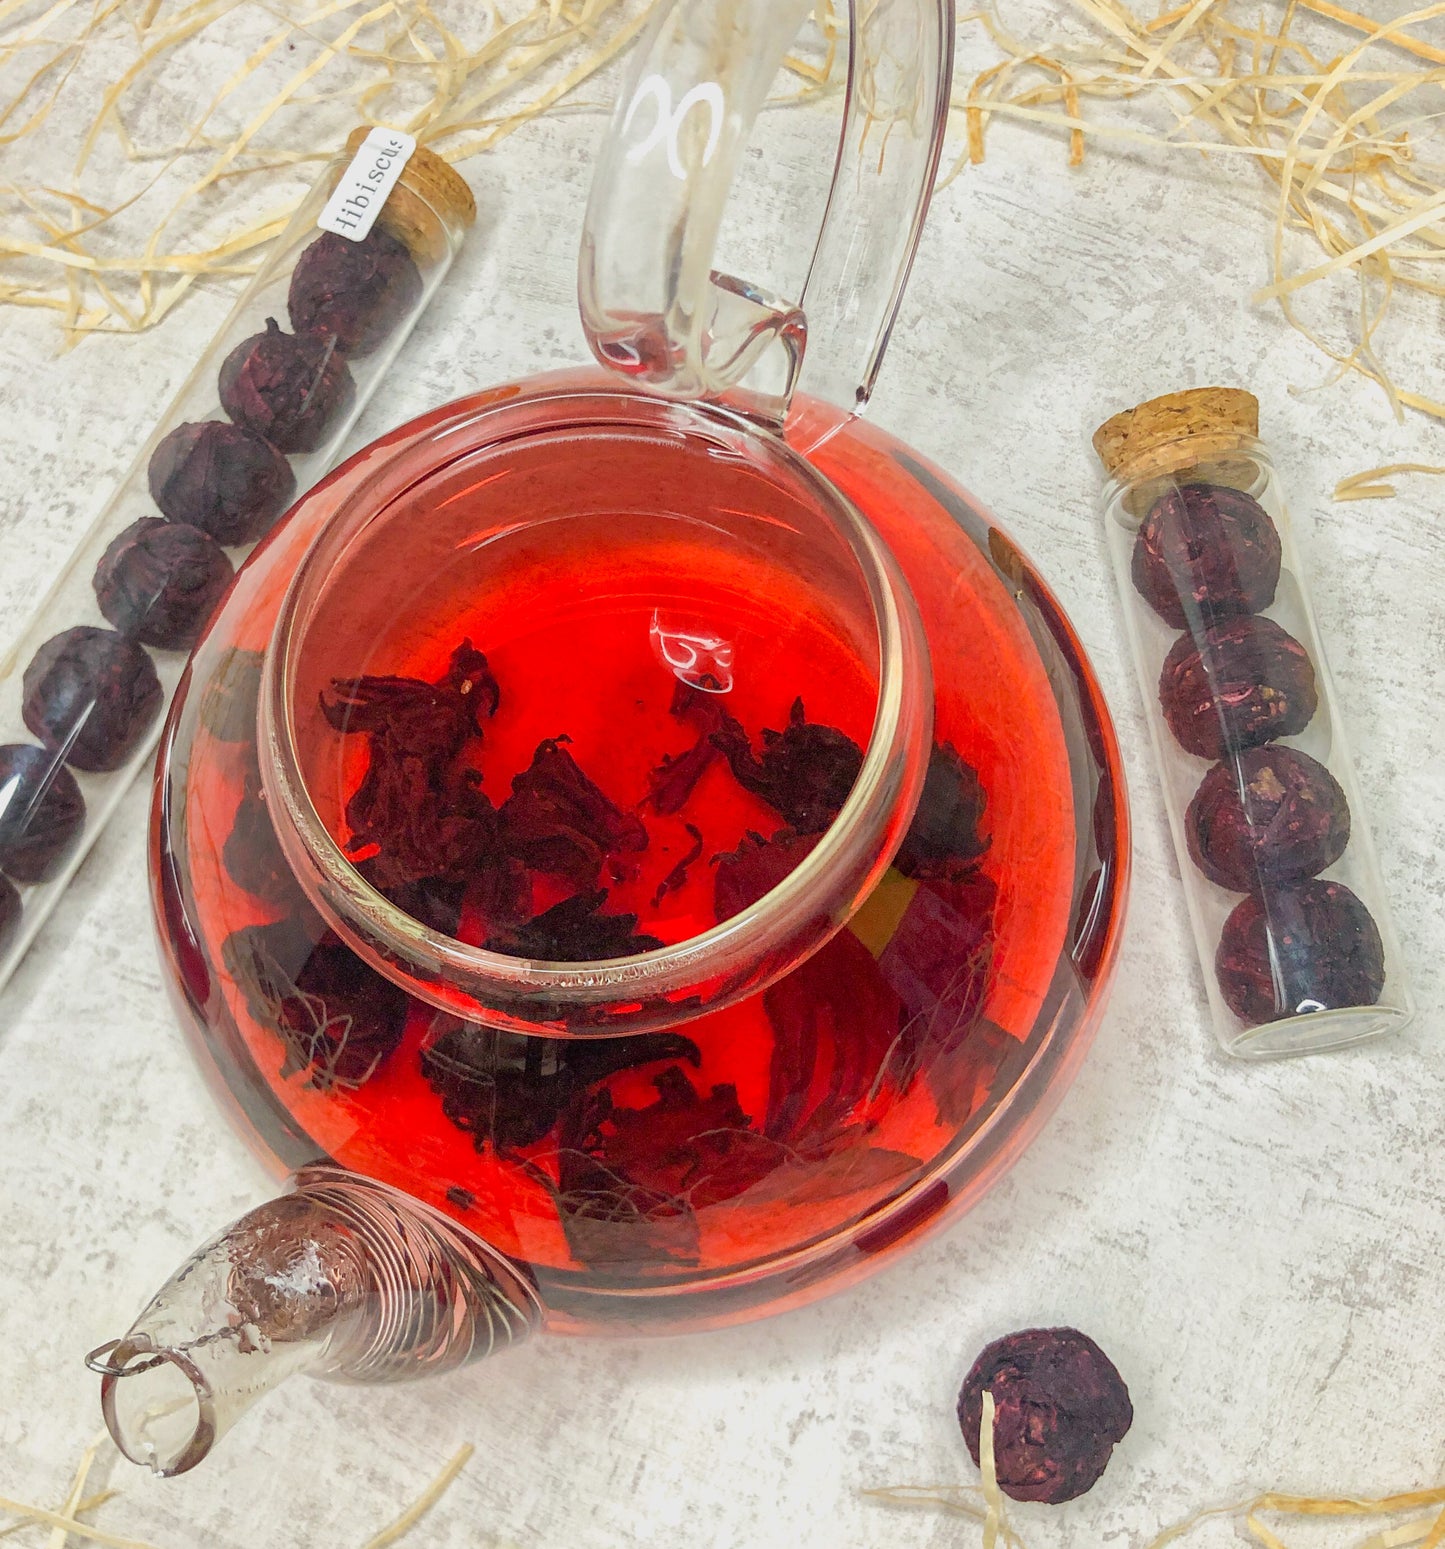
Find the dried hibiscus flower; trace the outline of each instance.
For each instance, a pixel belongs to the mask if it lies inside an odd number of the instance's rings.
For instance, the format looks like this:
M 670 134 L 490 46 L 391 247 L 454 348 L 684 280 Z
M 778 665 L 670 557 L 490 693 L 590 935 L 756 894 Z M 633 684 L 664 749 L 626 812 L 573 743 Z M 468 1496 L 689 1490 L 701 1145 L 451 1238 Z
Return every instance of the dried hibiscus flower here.
M 993 917 L 998 889 L 988 876 L 976 869 L 951 881 L 919 885 L 878 959 L 879 972 L 903 1005 L 904 1020 L 889 1056 L 888 1075 L 905 1092 L 920 1072 L 926 1076 L 938 1107 L 939 1122 L 958 1125 L 968 1118 L 981 1099 L 980 1078 L 986 1074 L 985 1092 L 1005 1054 L 1020 1047 L 1015 1039 L 985 1050 L 988 1036 L 977 1032 L 992 959 L 994 938 Z
M 1084 1494 L 1102 1476 L 1114 1448 L 1132 1426 L 1133 1413 L 1128 1390 L 1115 1366 L 1095 1342 L 1073 1328 L 1027 1329 L 994 1341 L 980 1354 L 964 1380 L 957 1406 L 959 1423 L 973 1460 L 979 1462 L 983 1392 L 991 1393 L 994 1403 L 993 1451 L 998 1485 L 1011 1499 L 1059 1504 Z
M 197 527 L 156 518 L 142 518 L 118 535 L 107 548 L 95 571 L 93 583 L 100 611 L 120 633 L 156 648 L 179 650 L 191 648 L 234 575 L 232 564 L 218 543 Z
M 282 907 L 298 898 L 298 886 L 281 849 L 265 801 L 258 769 L 252 767 L 245 776 L 242 796 L 222 851 L 222 862 L 230 878 L 252 896 L 276 909 Z
M 282 1037 L 287 1053 L 280 1072 L 283 1077 L 309 1070 L 309 1084 L 321 1090 L 363 1085 L 395 1050 L 403 1035 L 411 1003 L 402 988 L 375 972 L 331 932 L 312 934 L 289 921 L 243 928 L 226 939 L 222 953 L 226 969 L 244 993 L 253 1017 Z
M 434 683 L 404 676 L 373 676 L 333 680 L 330 696 L 322 695 L 321 708 L 329 723 L 341 733 L 365 732 L 390 742 L 397 751 L 430 760 L 450 759 L 497 709 L 501 694 L 486 657 L 467 640 L 453 652 L 444 676 Z
M 464 879 L 492 848 L 496 835 L 496 814 L 489 799 L 479 790 L 476 771 L 453 766 L 457 753 L 499 705 L 499 691 L 485 659 L 467 640 L 453 653 L 446 673 L 435 684 L 407 677 L 374 676 L 334 681 L 330 695 L 323 694 L 320 707 L 331 726 L 345 734 L 363 732 L 370 736 L 370 760 L 367 772 L 347 803 L 346 818 L 352 832 L 349 849 L 358 852 L 376 845 L 371 881 L 383 890 L 428 878 Z
M 265 331 L 240 342 L 227 356 L 219 371 L 220 402 L 231 420 L 262 437 L 283 452 L 311 452 L 319 446 L 331 422 L 350 405 L 356 388 L 342 355 L 327 340 L 284 333 L 273 319 L 267 319 Z
M 767 840 L 752 830 L 746 833 L 736 849 L 715 858 L 714 913 L 719 923 L 731 918 L 756 902 L 780 883 L 812 852 L 821 837 L 819 833 L 800 834 L 784 828 Z
M 686 1060 L 695 1066 L 701 1061 L 697 1046 L 681 1035 L 668 1033 L 604 1039 L 558 1039 L 506 1033 L 474 1024 L 456 1024 L 421 1051 L 421 1072 L 441 1100 L 445 1117 L 474 1138 L 479 1150 L 487 1142 L 503 1153 L 518 1150 L 539 1142 L 554 1128 L 564 1108 L 588 1087 L 620 1071 L 662 1061 Z
M 572 1256 L 590 1266 L 646 1273 L 662 1262 L 695 1262 L 699 1251 L 695 1211 L 741 1194 L 781 1164 L 780 1151 L 750 1131 L 733 1085 L 714 1085 L 706 1097 L 695 1090 L 685 1073 L 674 1065 L 654 1078 L 658 1100 L 639 1109 L 618 1107 L 607 1087 L 590 1094 L 565 1117 L 560 1138 L 558 1206 Z
M 316 237 L 300 255 L 293 270 L 288 291 L 289 320 L 298 334 L 313 334 L 332 339 L 340 353 L 358 357 L 376 350 L 414 307 L 422 290 L 421 276 L 407 246 L 379 225 L 359 242 L 327 231 Z
M 457 936 L 462 910 L 462 901 L 468 885 L 463 881 L 441 877 L 426 877 L 399 884 L 386 882 L 386 872 L 374 860 L 358 863 L 357 871 L 403 913 L 443 935 Z
M 368 773 L 348 802 L 345 815 L 353 833 L 347 847 L 355 853 L 376 846 L 370 874 L 374 885 L 384 890 L 424 879 L 462 880 L 482 864 L 496 840 L 496 812 L 477 784 L 480 777 L 472 770 L 453 771 L 421 757 L 400 753 L 384 738 L 374 739 Z
M 703 848 L 703 836 L 701 830 L 688 822 L 684 827 L 691 841 L 688 849 L 664 877 L 658 886 L 651 901 L 652 908 L 658 909 L 667 893 L 681 889 L 686 883 L 690 869 L 701 856 Z
M 111 630 L 79 625 L 53 637 L 37 650 L 23 677 L 23 717 L 27 727 L 46 747 L 59 751 L 66 762 L 84 771 L 107 771 L 121 767 L 140 744 L 160 710 L 164 696 L 154 666 L 144 649 Z
M 83 829 L 86 811 L 84 798 L 73 775 L 52 753 L 31 744 L 0 745 L 0 870 L 15 882 L 35 886 L 55 876 L 70 854 Z
M 949 742 L 933 747 L 917 809 L 894 863 L 907 877 L 936 878 L 959 874 L 985 853 L 989 842 L 980 832 L 987 799 L 975 770 L 965 762 Z
M 811 1129 L 838 1129 L 853 1110 L 877 1093 L 903 1019 L 903 1005 L 866 947 L 851 931 L 843 930 L 764 992 L 763 1003 L 774 1032 L 765 1134 L 785 1142 Z
M 661 948 L 661 939 L 635 931 L 638 921 L 636 914 L 608 914 L 601 911 L 608 895 L 606 888 L 574 895 L 525 922 L 487 938 L 485 949 L 505 955 L 547 962 L 587 962 L 626 957 Z
M 1246 616 L 1214 625 L 1197 636 L 1182 635 L 1166 656 L 1159 681 L 1159 696 L 1166 723 L 1185 751 L 1213 760 L 1303 731 L 1315 714 L 1318 698 L 1314 669 L 1302 644 L 1270 619 Z
M 661 764 L 650 774 L 648 799 L 658 814 L 675 814 L 684 806 L 701 777 L 720 754 L 713 734 L 724 730 L 730 719 L 716 695 L 702 691 L 679 680 L 674 689 L 669 713 L 690 720 L 701 729 L 698 738 L 691 748 L 678 755 L 665 755 Z
M 539 745 L 529 768 L 512 779 L 512 794 L 499 810 L 502 843 L 506 850 L 536 870 L 562 877 L 584 889 L 594 882 L 604 861 L 622 852 L 638 852 L 647 848 L 648 833 L 636 815 L 624 812 L 593 783 L 558 740 L 547 739 Z
M 1243 899 L 1225 921 L 1216 957 L 1216 973 L 1225 1002 L 1241 1021 L 1251 1026 L 1306 1012 L 1373 1005 L 1379 1000 L 1385 981 L 1384 949 L 1379 929 L 1364 903 L 1344 884 L 1316 879 L 1293 886 L 1279 886 Z
M 1137 534 L 1132 555 L 1132 579 L 1137 590 L 1166 622 L 1177 629 L 1198 628 L 1232 615 L 1258 613 L 1273 601 L 1281 570 L 1281 538 L 1268 514 L 1252 496 L 1238 489 L 1198 482 L 1173 488 L 1155 501 Z
M 1249 892 L 1266 885 L 1301 881 L 1326 869 L 1343 855 L 1350 838 L 1350 813 L 1343 789 L 1324 765 L 1294 748 L 1270 746 L 1248 750 L 1212 768 L 1205 776 L 1187 809 L 1185 827 L 1190 856 L 1211 881 L 1238 892 Z
M 239 424 L 211 421 L 181 424 L 159 443 L 151 458 L 148 473 L 150 491 L 160 510 L 170 520 L 195 526 L 225 546 L 245 544 L 260 538 L 288 505 L 295 490 L 295 478 L 288 460 L 265 438 Z
M 764 729 L 761 759 L 754 752 L 744 729 L 729 715 L 723 727 L 712 735 L 712 741 L 723 752 L 738 783 L 777 810 L 791 827 L 802 834 L 821 831 L 833 821 L 852 790 L 862 766 L 863 755 L 857 744 L 839 729 L 807 721 L 801 696 L 791 706 L 788 725 L 784 732 Z

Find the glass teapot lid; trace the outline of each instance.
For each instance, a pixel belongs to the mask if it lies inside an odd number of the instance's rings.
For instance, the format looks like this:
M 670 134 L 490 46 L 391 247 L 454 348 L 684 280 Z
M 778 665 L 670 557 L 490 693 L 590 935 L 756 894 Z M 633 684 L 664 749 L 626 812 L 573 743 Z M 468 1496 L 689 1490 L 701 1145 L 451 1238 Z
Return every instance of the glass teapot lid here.
M 770 83 L 810 7 L 809 0 L 676 0 L 665 6 L 639 45 L 596 167 L 580 253 L 579 302 L 589 344 L 602 364 L 665 396 L 723 403 L 777 429 L 782 425 L 796 387 L 857 413 L 869 398 L 900 305 L 934 185 L 948 113 L 954 34 L 954 0 L 850 0 L 851 40 L 843 127 L 824 219 L 801 296 L 793 304 L 713 266 L 719 228 L 736 167 Z

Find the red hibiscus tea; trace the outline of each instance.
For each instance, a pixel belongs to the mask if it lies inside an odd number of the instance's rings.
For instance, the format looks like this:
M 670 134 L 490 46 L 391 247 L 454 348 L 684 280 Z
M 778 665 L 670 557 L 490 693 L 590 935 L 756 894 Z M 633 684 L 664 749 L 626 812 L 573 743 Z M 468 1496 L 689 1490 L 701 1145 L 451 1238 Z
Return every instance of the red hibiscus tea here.
M 627 1035 L 571 1037 L 513 1031 L 441 1009 L 361 959 L 309 901 L 284 853 L 255 735 L 260 658 L 302 539 L 283 529 L 238 584 L 252 596 L 241 632 L 203 644 L 183 822 L 173 812 L 161 835 L 186 846 L 159 867 L 172 947 L 229 1094 L 285 1168 L 322 1154 L 443 1208 L 532 1272 L 557 1316 L 596 1321 L 596 1291 L 705 1286 L 800 1246 L 851 1233 L 862 1248 L 868 1218 L 948 1160 L 1028 1062 L 1024 1028 L 1041 1003 L 1071 906 L 1071 849 L 1050 839 L 1066 810 L 1055 788 L 993 783 L 1008 760 L 1023 768 L 1031 729 L 1002 741 L 956 692 L 939 693 L 923 795 L 891 867 L 849 924 L 761 991 Z M 431 933 L 514 959 L 582 966 L 672 948 L 744 915 L 813 853 L 855 787 L 879 710 L 881 670 L 871 597 L 857 572 L 810 529 L 796 496 L 726 449 L 614 437 L 586 451 L 547 435 L 435 467 L 326 556 L 325 586 L 283 624 L 300 643 L 283 662 L 293 760 L 320 827 L 370 887 Z M 1017 703 L 1009 662 L 994 649 L 986 692 Z M 201 940 L 188 974 L 182 915 Z M 948 1199 L 947 1188 L 919 1199 L 923 1220 Z M 1040 864 L 1060 872 L 1045 891 Z

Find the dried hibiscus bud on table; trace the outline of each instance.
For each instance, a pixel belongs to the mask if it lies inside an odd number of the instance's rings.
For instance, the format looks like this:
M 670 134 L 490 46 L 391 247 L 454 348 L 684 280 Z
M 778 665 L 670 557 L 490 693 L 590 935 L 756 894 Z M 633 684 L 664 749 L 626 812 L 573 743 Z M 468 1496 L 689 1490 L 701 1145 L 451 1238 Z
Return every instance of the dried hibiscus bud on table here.
M 322 233 L 302 252 L 293 270 L 288 293 L 289 318 L 297 334 L 314 334 L 333 339 L 338 350 L 349 356 L 363 356 L 375 350 L 414 308 L 422 292 L 422 279 L 407 247 L 383 227 L 377 226 L 359 242 L 330 232 Z
M 288 460 L 268 441 L 243 426 L 220 421 L 182 423 L 159 443 L 150 460 L 148 478 L 151 495 L 166 518 L 198 528 L 226 547 L 258 540 L 287 506 L 295 490 L 295 478 Z
M 1350 841 L 1350 814 L 1343 788 L 1324 765 L 1294 748 L 1270 746 L 1247 750 L 1209 770 L 1187 808 L 1185 824 L 1189 855 L 1210 880 L 1233 891 L 1250 892 L 1268 884 L 1296 882 L 1318 874 L 1339 859 Z
M 119 768 L 138 747 L 163 704 L 163 692 L 150 657 L 135 643 L 110 630 L 79 625 L 53 637 L 38 649 L 23 676 L 23 718 L 30 731 L 74 767 L 89 771 L 105 771 Z
M 1155 501 L 1138 532 L 1133 546 L 1131 573 L 1136 589 L 1165 621 L 1175 628 L 1197 628 L 1230 616 L 1260 612 L 1273 601 L 1281 570 L 1281 539 L 1269 515 L 1251 495 L 1232 487 L 1196 482 L 1174 488 Z
M 762 757 L 755 755 L 743 727 L 733 718 L 726 715 L 723 727 L 711 737 L 726 758 L 738 783 L 778 811 L 792 828 L 803 834 L 827 829 L 839 812 L 857 780 L 863 761 L 862 751 L 852 739 L 836 728 L 808 722 L 801 696 L 791 706 L 788 725 L 782 732 L 764 729 Z
M 638 817 L 619 808 L 581 769 L 559 739 L 548 739 L 539 744 L 530 767 L 512 779 L 512 794 L 499 810 L 501 841 L 507 851 L 535 870 L 566 878 L 581 888 L 591 887 L 604 861 L 623 852 L 639 852 L 647 848 L 649 834 Z
M 1251 1026 L 1302 1013 L 1374 1005 L 1379 999 L 1385 983 L 1384 949 L 1380 932 L 1368 909 L 1355 894 L 1341 883 L 1313 879 L 1292 887 L 1282 886 L 1244 898 L 1226 919 L 1216 956 L 1216 975 L 1225 1001 L 1241 1022 Z
M 74 776 L 46 750 L 29 744 L 0 745 L 0 870 L 15 882 L 35 886 L 48 880 L 60 869 L 81 834 L 85 818 L 85 801 Z
M 1318 702 L 1315 672 L 1303 645 L 1273 621 L 1248 615 L 1212 626 L 1196 638 L 1182 635 L 1166 656 L 1159 680 L 1159 698 L 1167 725 L 1185 751 L 1213 760 L 1303 731 L 1315 714 Z
M 113 539 L 94 573 L 93 584 L 100 611 L 119 632 L 146 645 L 164 649 L 190 649 L 235 574 L 229 559 L 216 541 L 196 527 L 155 518 L 142 518 Z
M 1128 1390 L 1115 1366 L 1093 1340 L 1071 1328 L 1028 1329 L 1001 1338 L 985 1347 L 964 1380 L 957 1406 L 958 1420 L 972 1458 L 979 1463 L 983 1392 L 992 1394 L 995 1410 L 992 1444 L 998 1485 L 1011 1499 L 1059 1504 L 1089 1491 L 1104 1472 L 1114 1447 L 1127 1433 L 1134 1418 Z
M 346 363 L 331 343 L 311 336 L 297 336 L 283 332 L 273 319 L 268 319 L 265 331 L 240 342 L 225 359 L 219 373 L 219 390 L 221 405 L 234 422 L 265 438 L 282 452 L 310 452 L 319 446 L 331 421 L 349 407 L 356 390 Z

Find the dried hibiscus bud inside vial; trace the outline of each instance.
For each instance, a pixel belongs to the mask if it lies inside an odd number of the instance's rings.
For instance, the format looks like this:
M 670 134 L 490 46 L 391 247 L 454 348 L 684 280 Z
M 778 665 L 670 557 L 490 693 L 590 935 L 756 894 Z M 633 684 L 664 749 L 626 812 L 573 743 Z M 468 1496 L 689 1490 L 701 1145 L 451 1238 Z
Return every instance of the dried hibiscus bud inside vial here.
M 1342 787 L 1325 766 L 1296 748 L 1272 745 L 1244 751 L 1235 758 L 1215 765 L 1205 776 L 1186 811 L 1186 838 L 1191 859 L 1210 880 L 1227 889 L 1244 893 L 1263 885 L 1304 880 L 1326 869 L 1343 855 L 1350 838 L 1350 810 Z
M 84 824 L 85 802 L 74 776 L 49 750 L 30 744 L 0 745 L 0 871 L 16 883 L 35 885 L 47 881 L 61 868 L 79 837 Z
M 334 339 L 337 350 L 348 356 L 364 356 L 379 347 L 417 303 L 422 287 L 421 275 L 405 244 L 380 225 L 359 242 L 329 231 L 321 234 L 302 253 L 293 272 L 288 293 L 288 313 L 296 334 Z
M 111 630 L 79 625 L 53 637 L 37 649 L 23 675 L 23 716 L 26 726 L 47 747 L 59 753 L 74 768 L 91 771 L 109 771 L 123 765 L 145 736 L 161 709 L 164 694 L 150 658 L 140 646 Z
M 264 331 L 241 341 L 223 361 L 219 377 L 220 403 L 232 420 L 287 452 L 309 452 L 319 446 L 333 420 L 347 410 L 355 394 L 351 373 L 333 341 L 309 335 L 294 335 L 282 331 L 274 318 L 267 318 Z
M 147 645 L 163 649 L 187 649 L 193 644 L 234 575 L 233 567 L 220 545 L 196 527 L 155 518 L 143 518 L 119 535 L 109 546 L 95 572 L 94 586 L 101 613 L 119 632 Z
M 192 525 L 226 546 L 252 542 L 264 534 L 289 503 L 296 486 L 290 463 L 268 440 L 243 426 L 217 420 L 177 425 L 157 446 L 148 465 L 148 487 L 159 509 L 170 521 Z
M 1093 438 L 1109 477 L 1103 498 L 1106 531 L 1172 824 L 1198 955 L 1219 1041 L 1229 1054 L 1257 1058 L 1343 1047 L 1403 1026 L 1413 1012 L 1373 847 L 1286 509 L 1268 454 L 1258 439 L 1258 403 L 1240 389 L 1208 388 L 1169 395 L 1115 416 Z

